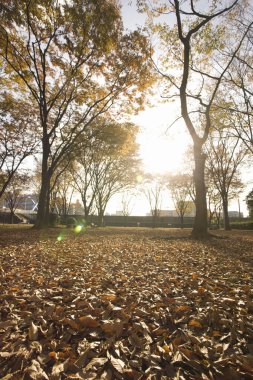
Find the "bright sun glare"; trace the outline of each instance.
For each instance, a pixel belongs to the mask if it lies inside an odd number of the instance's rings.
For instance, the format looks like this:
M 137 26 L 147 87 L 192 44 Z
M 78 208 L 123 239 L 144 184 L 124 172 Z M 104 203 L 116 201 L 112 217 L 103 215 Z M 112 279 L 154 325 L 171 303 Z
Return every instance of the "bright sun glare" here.
M 155 137 L 152 140 L 148 139 L 143 139 L 140 145 L 140 155 L 142 159 L 143 163 L 144 170 L 151 173 L 164 173 L 168 172 L 173 173 L 180 171 L 182 168 L 184 157 L 185 147 L 185 139 L 184 141 L 174 138 L 170 142 L 169 138 Z M 139 140 L 142 140 L 142 136 L 140 136 Z
M 182 121 L 174 126 L 166 132 L 168 126 L 173 120 L 174 114 L 169 119 L 168 114 L 168 104 L 161 104 L 156 107 L 150 108 L 135 118 L 135 122 L 142 127 L 137 139 L 137 141 L 140 147 L 140 156 L 142 160 L 144 171 L 151 173 L 174 173 L 181 170 L 186 159 L 185 156 L 186 147 L 190 145 L 191 141 L 188 133 Z

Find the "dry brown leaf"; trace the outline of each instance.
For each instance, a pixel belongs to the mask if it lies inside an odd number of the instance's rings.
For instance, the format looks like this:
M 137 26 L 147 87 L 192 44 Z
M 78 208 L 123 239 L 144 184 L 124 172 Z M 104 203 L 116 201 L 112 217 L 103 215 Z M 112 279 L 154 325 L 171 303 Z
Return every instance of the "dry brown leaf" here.
M 82 316 L 78 318 L 78 323 L 83 327 L 91 328 L 95 328 L 99 326 L 100 326 L 100 324 L 96 319 L 89 315 L 87 316 Z
M 125 364 L 121 359 L 118 359 L 111 356 L 110 359 L 112 365 L 119 373 L 123 374 L 124 370 Z
M 203 326 L 199 320 L 195 319 L 191 319 L 188 323 L 188 326 L 198 328 L 203 328 Z
M 29 340 L 34 341 L 38 339 L 38 328 L 32 321 L 31 324 L 29 328 L 28 334 Z
M 117 296 L 114 294 L 105 294 L 101 296 L 101 299 L 105 301 L 115 301 L 117 300 Z

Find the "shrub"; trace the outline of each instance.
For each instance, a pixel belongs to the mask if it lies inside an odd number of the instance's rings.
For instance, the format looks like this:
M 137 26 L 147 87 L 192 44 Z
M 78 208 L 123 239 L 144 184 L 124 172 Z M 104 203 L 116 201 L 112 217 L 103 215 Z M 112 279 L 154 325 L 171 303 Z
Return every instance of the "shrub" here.
M 49 216 L 49 224 L 51 227 L 55 227 L 58 223 L 59 225 L 60 219 L 59 215 L 55 214 L 52 214 L 52 212 Z
M 66 219 L 66 223 L 67 227 L 73 227 L 77 224 L 77 220 L 73 217 L 67 217 Z
M 242 222 L 231 222 L 230 224 L 232 229 L 236 229 L 249 230 L 253 230 L 253 221 L 246 221 Z

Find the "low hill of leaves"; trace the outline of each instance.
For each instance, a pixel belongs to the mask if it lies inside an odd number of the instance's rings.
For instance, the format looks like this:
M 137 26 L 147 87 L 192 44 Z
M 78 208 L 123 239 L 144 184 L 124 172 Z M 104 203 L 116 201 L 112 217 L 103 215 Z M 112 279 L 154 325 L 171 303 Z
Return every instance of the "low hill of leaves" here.
M 78 379 L 131 379 L 135 380 L 150 379 L 209 379 L 226 380 L 253 379 L 253 233 L 239 231 L 226 234 L 219 232 L 210 240 L 199 242 L 190 239 L 188 231 L 157 229 L 90 229 L 76 234 L 70 231 L 53 230 L 41 233 L 28 229 L 0 229 L 0 378 L 6 380 L 33 379 L 37 380 Z

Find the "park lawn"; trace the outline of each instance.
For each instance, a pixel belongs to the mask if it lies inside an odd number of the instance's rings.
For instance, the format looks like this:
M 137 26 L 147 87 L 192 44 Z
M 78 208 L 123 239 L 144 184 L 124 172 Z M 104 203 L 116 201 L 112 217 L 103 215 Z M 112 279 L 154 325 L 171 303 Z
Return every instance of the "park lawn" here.
M 209 240 L 199 242 L 190 239 L 190 230 L 129 228 L 96 228 L 76 233 L 72 230 L 58 228 L 40 232 L 25 226 L 12 228 L 0 227 L 0 379 L 9 379 L 187 379 L 253 379 L 253 232 L 215 232 L 216 236 Z

